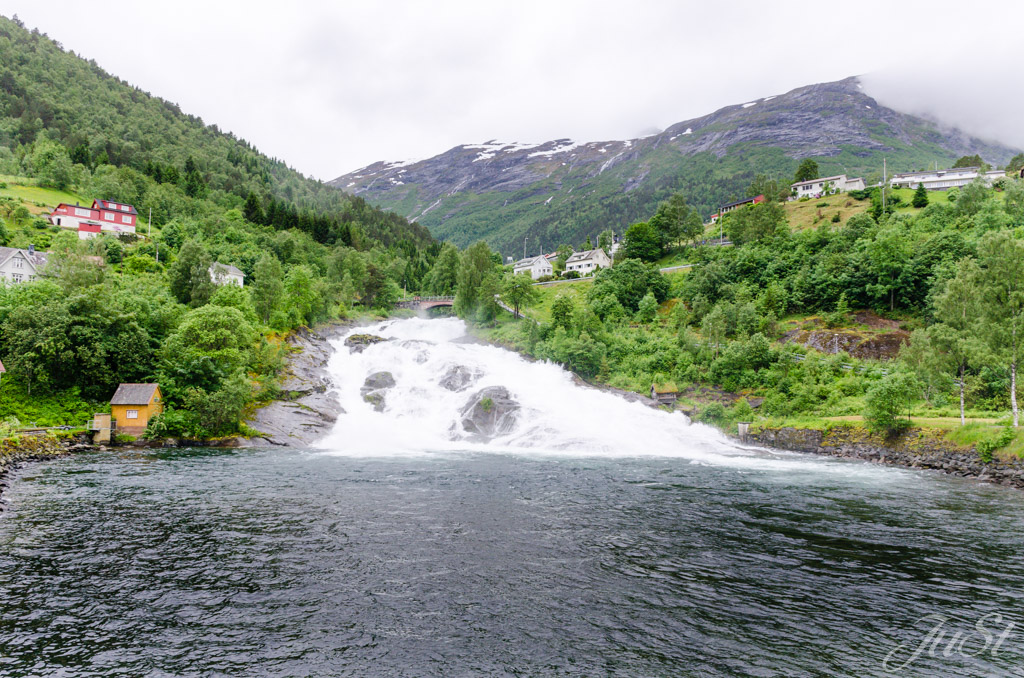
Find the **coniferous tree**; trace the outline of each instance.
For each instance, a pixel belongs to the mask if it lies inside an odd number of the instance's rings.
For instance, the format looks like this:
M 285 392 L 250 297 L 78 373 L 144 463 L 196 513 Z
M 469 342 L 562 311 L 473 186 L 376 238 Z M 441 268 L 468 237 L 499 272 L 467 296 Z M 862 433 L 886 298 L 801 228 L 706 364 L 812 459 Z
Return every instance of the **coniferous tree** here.
M 243 208 L 243 213 L 247 221 L 257 224 L 262 224 L 264 220 L 263 211 L 258 198 L 253 192 L 249 192 Z
M 207 189 L 207 185 L 191 155 L 186 159 L 183 183 L 183 190 L 189 197 L 201 199 L 206 197 Z
M 929 199 L 923 183 L 920 182 L 912 198 L 912 206 L 915 208 L 925 208 L 929 203 Z

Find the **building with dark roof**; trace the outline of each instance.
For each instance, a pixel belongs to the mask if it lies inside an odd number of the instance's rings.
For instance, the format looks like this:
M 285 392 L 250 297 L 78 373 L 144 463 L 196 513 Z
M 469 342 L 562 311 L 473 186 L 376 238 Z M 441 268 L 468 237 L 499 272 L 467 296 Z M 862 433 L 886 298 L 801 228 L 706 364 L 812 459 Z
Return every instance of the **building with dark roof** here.
M 163 405 L 162 396 L 158 384 L 144 384 L 124 383 L 119 386 L 111 400 L 111 413 L 114 420 L 113 425 L 117 432 L 137 436 L 141 435 L 148 425 L 150 419 L 163 412 Z

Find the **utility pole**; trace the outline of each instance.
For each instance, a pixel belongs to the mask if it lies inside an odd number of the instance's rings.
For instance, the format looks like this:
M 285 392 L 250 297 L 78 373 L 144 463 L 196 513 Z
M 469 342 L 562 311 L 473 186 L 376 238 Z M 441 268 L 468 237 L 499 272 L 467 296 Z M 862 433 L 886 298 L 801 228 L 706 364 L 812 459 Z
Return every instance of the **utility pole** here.
M 151 236 L 151 225 L 152 211 L 152 207 L 150 207 L 149 210 L 149 214 L 147 222 L 148 229 L 147 234 L 150 238 Z
M 526 257 L 526 252 L 527 242 L 528 236 L 524 236 L 524 242 L 523 259 L 527 258 Z
M 886 158 L 883 158 L 883 171 L 882 194 L 882 216 L 884 219 L 886 207 L 886 198 L 887 176 L 887 169 Z

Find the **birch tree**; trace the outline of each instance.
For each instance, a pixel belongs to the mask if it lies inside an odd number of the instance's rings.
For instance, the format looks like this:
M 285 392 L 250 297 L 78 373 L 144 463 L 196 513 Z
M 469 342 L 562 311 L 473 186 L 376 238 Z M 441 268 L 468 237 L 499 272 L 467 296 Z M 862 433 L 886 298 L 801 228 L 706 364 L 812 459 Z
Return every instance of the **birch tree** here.
M 960 261 L 956 276 L 948 281 L 942 293 L 936 298 L 935 305 L 937 323 L 928 329 L 927 337 L 933 356 L 940 365 L 955 372 L 959 380 L 959 393 L 961 426 L 965 424 L 965 377 L 966 371 L 979 352 L 980 287 L 981 271 L 976 262 L 970 258 Z
M 984 331 L 990 347 L 998 358 L 1008 363 L 1011 377 L 1010 398 L 1014 427 L 1019 426 L 1019 412 L 1017 398 L 1017 372 L 1024 329 L 1024 244 L 1009 232 L 1002 231 L 986 234 L 979 244 L 979 257 L 981 268 Z

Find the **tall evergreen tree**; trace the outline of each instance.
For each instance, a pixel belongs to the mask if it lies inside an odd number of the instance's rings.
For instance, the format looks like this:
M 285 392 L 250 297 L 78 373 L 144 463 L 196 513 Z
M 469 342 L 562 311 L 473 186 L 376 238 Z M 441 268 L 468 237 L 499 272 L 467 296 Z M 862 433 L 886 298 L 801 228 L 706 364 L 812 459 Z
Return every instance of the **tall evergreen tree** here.
M 246 199 L 243 209 L 243 213 L 247 221 L 257 224 L 264 224 L 264 218 L 263 211 L 259 200 L 255 194 L 250 191 Z
M 926 189 L 923 183 L 920 182 L 912 198 L 912 206 L 915 208 L 924 208 L 929 204 L 929 200 Z
M 200 199 L 206 197 L 207 191 L 207 185 L 192 156 L 190 154 L 185 163 L 185 170 L 183 180 L 183 191 L 190 197 Z

